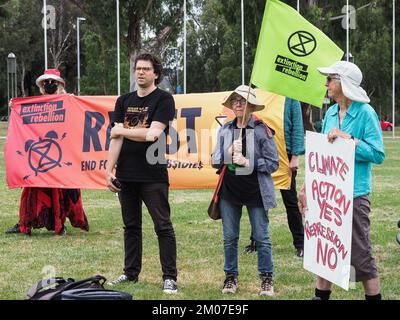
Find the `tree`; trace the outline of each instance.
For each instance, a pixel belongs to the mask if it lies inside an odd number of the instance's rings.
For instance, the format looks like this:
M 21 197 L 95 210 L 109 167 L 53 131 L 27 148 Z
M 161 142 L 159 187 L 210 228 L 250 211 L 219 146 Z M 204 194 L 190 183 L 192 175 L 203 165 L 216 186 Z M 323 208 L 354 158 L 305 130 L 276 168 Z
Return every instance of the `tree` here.
M 155 54 L 160 54 L 167 40 L 175 31 L 176 34 L 181 23 L 183 10 L 183 2 L 179 0 L 166 0 L 162 1 L 146 0 L 121 1 L 121 18 L 123 27 L 122 30 L 127 30 L 127 34 L 123 36 L 126 42 L 127 54 L 130 64 L 131 71 L 136 57 L 141 51 L 151 52 Z M 85 1 L 79 0 L 68 0 L 82 10 L 96 25 L 99 33 L 107 33 L 108 37 L 112 34 L 110 26 L 115 30 L 115 4 L 113 1 L 105 2 L 100 2 L 92 0 Z M 131 88 L 133 87 L 134 81 L 132 73 L 130 73 Z

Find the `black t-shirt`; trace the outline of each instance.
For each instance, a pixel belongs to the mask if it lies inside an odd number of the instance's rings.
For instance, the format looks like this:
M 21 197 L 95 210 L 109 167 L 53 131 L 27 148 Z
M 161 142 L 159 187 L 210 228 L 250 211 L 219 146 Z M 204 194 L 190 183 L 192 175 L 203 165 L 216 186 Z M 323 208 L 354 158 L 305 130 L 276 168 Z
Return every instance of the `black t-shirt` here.
M 137 91 L 121 96 L 117 99 L 112 119 L 112 122 L 123 123 L 125 128 L 149 128 L 153 120 L 168 125 L 163 133 L 168 134 L 169 124 L 173 119 L 175 115 L 175 103 L 172 95 L 158 88 L 143 98 L 137 95 Z M 159 142 L 137 142 L 125 138 L 122 147 L 117 163 L 116 177 L 121 181 L 132 182 L 168 182 L 168 173 L 164 154 L 160 155 L 163 160 L 163 163 L 150 164 L 146 158 L 147 149 L 154 143 Z
M 235 205 L 244 205 L 254 207 L 263 207 L 262 199 L 258 181 L 257 171 L 253 170 L 251 174 L 247 175 L 236 175 L 234 171 L 226 170 L 221 187 L 220 194 L 219 194 L 221 198 Z M 246 129 L 243 129 L 242 136 L 242 153 L 246 158 Z M 235 140 L 238 139 L 239 130 L 235 130 Z M 238 128 L 234 122 L 235 129 L 239 129 Z M 233 136 L 232 141 L 233 143 Z

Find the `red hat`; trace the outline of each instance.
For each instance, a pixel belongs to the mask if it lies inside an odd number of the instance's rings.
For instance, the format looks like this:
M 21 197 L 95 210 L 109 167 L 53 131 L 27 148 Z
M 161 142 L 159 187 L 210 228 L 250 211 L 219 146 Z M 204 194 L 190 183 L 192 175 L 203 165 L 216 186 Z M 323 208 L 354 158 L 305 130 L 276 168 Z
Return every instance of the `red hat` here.
M 44 71 L 44 74 L 37 78 L 36 83 L 38 87 L 39 87 L 43 86 L 42 82 L 47 79 L 52 79 L 57 81 L 61 83 L 65 86 L 65 81 L 61 78 L 59 70 L 55 69 L 48 69 Z

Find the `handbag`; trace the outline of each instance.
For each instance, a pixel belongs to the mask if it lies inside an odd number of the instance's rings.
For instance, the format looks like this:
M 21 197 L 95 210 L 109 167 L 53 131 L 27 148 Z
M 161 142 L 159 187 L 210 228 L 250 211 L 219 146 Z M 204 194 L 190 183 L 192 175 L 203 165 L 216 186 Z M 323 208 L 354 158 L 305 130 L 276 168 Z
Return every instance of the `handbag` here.
M 211 219 L 216 220 L 222 219 L 221 218 L 221 213 L 219 207 L 219 197 L 218 195 L 220 188 L 222 184 L 223 177 L 226 171 L 227 167 L 228 166 L 224 165 L 219 176 L 218 182 L 213 196 L 209 206 L 208 209 L 208 214 Z

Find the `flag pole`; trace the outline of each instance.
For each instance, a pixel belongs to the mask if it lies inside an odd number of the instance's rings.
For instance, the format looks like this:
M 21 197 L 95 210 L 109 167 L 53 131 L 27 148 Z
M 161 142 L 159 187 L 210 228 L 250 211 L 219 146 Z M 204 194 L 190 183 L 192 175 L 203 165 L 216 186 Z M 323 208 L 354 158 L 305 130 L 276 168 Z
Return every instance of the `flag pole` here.
M 396 47 L 395 46 L 396 42 L 395 35 L 395 20 L 396 22 L 395 15 L 395 0 L 393 0 L 393 31 L 392 29 L 393 35 L 393 44 L 392 42 L 393 47 L 392 60 L 393 58 L 392 66 L 393 70 L 392 71 L 392 98 L 392 117 L 393 131 L 392 129 L 393 138 L 395 138 L 395 89 L 395 74 L 396 58 L 395 51 Z
M 251 86 L 251 82 L 250 80 L 248 87 L 249 87 L 247 95 L 246 102 L 244 110 L 244 117 L 243 115 L 241 125 L 239 138 L 240 140 L 242 139 L 242 135 L 244 123 L 245 119 L 248 106 L 248 101 L 250 94 Z
M 348 63 L 349 61 L 349 0 L 347 0 L 346 9 L 346 59 Z

